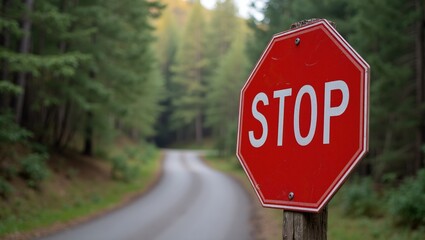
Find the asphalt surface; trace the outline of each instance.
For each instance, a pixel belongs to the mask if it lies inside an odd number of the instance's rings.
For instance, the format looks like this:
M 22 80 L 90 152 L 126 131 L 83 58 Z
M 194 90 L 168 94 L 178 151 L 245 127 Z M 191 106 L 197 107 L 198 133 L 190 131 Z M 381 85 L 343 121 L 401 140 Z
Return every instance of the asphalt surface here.
M 167 240 L 252 240 L 251 232 L 252 228 L 250 224 L 251 212 L 251 203 L 247 194 L 238 183 L 229 177 L 210 168 L 203 163 L 195 151 L 167 150 L 164 161 L 164 174 L 157 186 L 144 196 L 121 209 L 113 212 L 103 217 L 42 239 L 43 240 Z

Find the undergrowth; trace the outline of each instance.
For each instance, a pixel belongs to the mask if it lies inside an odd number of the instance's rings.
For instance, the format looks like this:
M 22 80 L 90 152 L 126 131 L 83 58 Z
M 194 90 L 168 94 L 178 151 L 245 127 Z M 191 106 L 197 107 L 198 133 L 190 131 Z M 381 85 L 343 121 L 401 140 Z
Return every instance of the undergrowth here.
M 133 195 L 145 190 L 148 185 L 155 179 L 160 167 L 159 152 L 155 147 L 145 144 L 128 146 L 122 149 L 115 149 L 110 151 L 122 157 L 122 161 L 137 162 L 138 166 L 134 173 L 128 182 L 123 179 L 115 180 L 111 177 L 112 162 L 96 159 L 78 160 L 91 164 L 91 171 L 96 171 L 96 175 L 75 165 L 69 166 L 77 159 L 67 159 L 60 164 L 61 168 L 50 170 L 49 175 L 38 165 L 45 163 L 45 157 L 32 156 L 23 161 L 26 171 L 25 185 L 19 184 L 15 187 L 3 178 L 0 178 L 0 195 L 9 195 L 6 199 L 0 202 L 0 238 L 10 234 L 30 232 L 53 225 L 66 223 L 79 218 L 85 217 L 115 206 L 127 196 Z M 38 188 L 28 187 L 28 180 L 36 182 L 46 177 L 48 175 L 48 181 L 44 181 Z M 131 156 L 131 159 L 124 159 Z

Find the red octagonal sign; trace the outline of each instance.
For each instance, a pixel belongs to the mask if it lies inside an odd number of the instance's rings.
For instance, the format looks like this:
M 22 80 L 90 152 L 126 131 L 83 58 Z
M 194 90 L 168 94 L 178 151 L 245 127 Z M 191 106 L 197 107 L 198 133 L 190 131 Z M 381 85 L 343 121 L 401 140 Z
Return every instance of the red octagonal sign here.
M 241 91 L 238 134 L 237 155 L 255 190 L 263 206 L 296 211 L 319 212 L 343 183 L 354 167 L 366 153 L 368 149 L 369 66 L 326 20 L 320 20 L 308 25 L 275 35 L 264 52 Z

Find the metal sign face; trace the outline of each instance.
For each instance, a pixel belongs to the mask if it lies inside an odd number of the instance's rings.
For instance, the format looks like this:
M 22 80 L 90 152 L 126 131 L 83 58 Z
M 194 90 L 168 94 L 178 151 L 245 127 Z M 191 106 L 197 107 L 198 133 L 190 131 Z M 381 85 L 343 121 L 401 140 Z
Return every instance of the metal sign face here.
M 319 212 L 341 186 L 354 167 L 368 150 L 369 67 L 369 66 L 326 20 L 319 20 L 311 24 L 275 35 L 264 52 L 241 91 L 238 134 L 237 155 L 255 190 L 263 206 L 296 211 Z

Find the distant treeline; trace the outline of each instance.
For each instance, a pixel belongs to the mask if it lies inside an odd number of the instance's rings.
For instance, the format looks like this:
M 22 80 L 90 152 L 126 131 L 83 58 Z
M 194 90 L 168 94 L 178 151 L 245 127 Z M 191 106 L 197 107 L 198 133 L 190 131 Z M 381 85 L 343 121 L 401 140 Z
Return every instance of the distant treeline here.
M 239 97 L 239 92 L 249 73 L 249 62 L 245 48 L 249 30 L 245 20 L 237 16 L 237 9 L 233 0 L 217 1 L 214 10 L 208 10 L 203 8 L 199 1 L 187 1 L 163 0 L 167 6 L 157 24 L 157 50 L 160 67 L 165 84 L 165 96 L 162 102 L 163 112 L 160 117 L 157 125 L 158 133 L 155 139 L 158 144 L 162 146 L 175 142 L 187 141 L 201 143 L 207 137 L 213 139 L 221 153 L 229 155 L 234 154 L 237 124 Z

